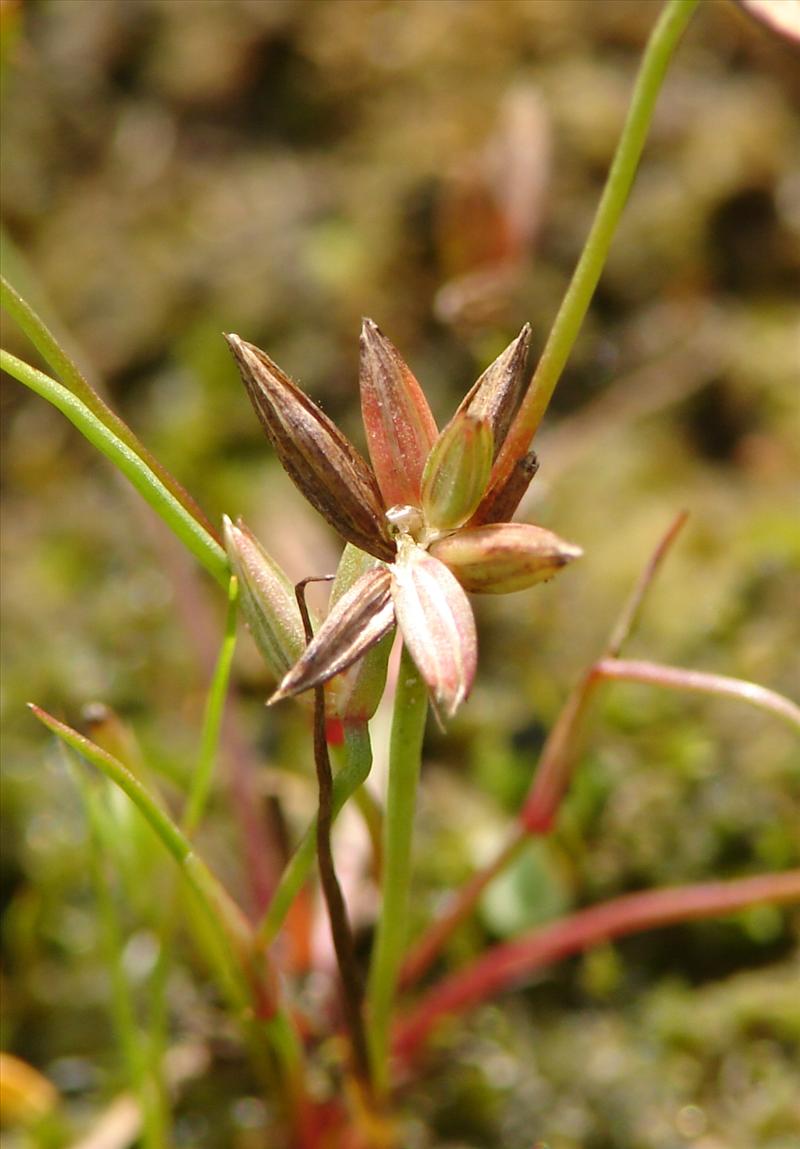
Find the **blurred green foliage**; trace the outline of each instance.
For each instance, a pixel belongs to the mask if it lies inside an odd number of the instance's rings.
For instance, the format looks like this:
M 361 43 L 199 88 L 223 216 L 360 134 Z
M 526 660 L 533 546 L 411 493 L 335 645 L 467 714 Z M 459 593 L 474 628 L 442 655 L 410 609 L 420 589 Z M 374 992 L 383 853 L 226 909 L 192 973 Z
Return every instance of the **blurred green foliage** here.
M 232 330 L 265 347 L 357 439 L 357 332 L 362 312 L 374 317 L 410 361 L 441 419 L 526 319 L 540 348 L 589 226 L 656 6 L 620 0 L 413 0 L 45 0 L 2 7 L 9 40 L 2 66 L 4 271 L 51 317 L 119 411 L 213 517 L 241 514 L 295 578 L 333 569 L 337 544 L 281 473 L 263 440 L 219 332 Z M 417 928 L 435 911 L 443 891 L 491 856 L 526 789 L 544 736 L 577 673 L 597 652 L 629 586 L 673 513 L 686 506 L 691 522 L 654 587 L 632 653 L 752 679 L 791 695 L 800 681 L 798 475 L 797 290 L 800 285 L 800 187 L 796 167 L 800 81 L 792 53 L 723 2 L 703 4 L 666 82 L 646 156 L 588 320 L 537 444 L 543 465 L 521 513 L 582 544 L 586 558 L 550 586 L 478 604 L 482 660 L 475 695 L 446 733 L 429 730 L 418 838 Z M 108 1022 L 108 978 L 87 866 L 87 828 L 73 785 L 22 705 L 29 698 L 76 723 L 85 704 L 102 699 L 135 728 L 149 764 L 176 795 L 196 760 L 199 723 L 225 604 L 115 476 L 54 410 L 13 384 L 3 386 L 3 1043 L 46 1073 L 64 1095 L 63 1126 L 40 1134 L 40 1145 L 63 1145 L 125 1085 Z M 442 1032 L 425 1080 L 410 1091 L 408 1146 L 526 1146 L 538 1137 L 553 1149 L 788 1149 L 797 1144 L 797 913 L 760 911 L 629 940 L 542 974 L 530 989 Z M 489 892 L 480 918 L 463 929 L 448 954 L 455 963 L 505 933 L 633 888 L 798 866 L 800 794 L 797 741 L 787 729 L 738 705 L 615 685 L 604 694 L 557 832 Z M 186 946 L 170 980 L 171 1038 L 206 1050 L 215 1068 L 178 1100 L 175 1146 L 263 1146 L 272 1114 L 257 1099 L 229 1025 Z M 306 716 L 290 704 L 265 713 L 266 675 L 246 640 L 238 653 L 236 718 L 242 742 L 254 749 L 265 807 L 278 796 L 292 831 L 314 803 Z M 116 888 L 133 984 L 148 972 L 162 877 L 145 830 L 122 808 Z M 244 902 L 249 894 L 229 789 L 230 744 L 202 848 Z M 3 344 L 26 358 L 31 352 L 8 325 Z M 9 1147 L 36 1143 L 10 1131 Z

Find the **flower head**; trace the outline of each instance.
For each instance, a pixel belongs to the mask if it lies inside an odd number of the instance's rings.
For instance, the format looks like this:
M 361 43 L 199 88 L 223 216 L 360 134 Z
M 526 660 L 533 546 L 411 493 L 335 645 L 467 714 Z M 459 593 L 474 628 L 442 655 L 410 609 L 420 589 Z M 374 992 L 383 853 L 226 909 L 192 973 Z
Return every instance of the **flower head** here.
M 465 591 L 505 594 L 547 579 L 582 552 L 541 527 L 508 522 L 537 468 L 535 456 L 529 451 L 496 475 L 494 465 L 522 396 L 530 331 L 528 325 L 475 383 L 446 427 L 439 433 L 422 389 L 398 351 L 370 319 L 362 326 L 360 376 L 361 402 L 371 466 L 318 407 L 264 353 L 235 335 L 227 337 L 254 407 L 286 471 L 309 501 L 347 541 L 374 558 L 338 599 L 310 643 L 285 674 L 271 701 L 303 692 L 344 672 L 397 625 L 438 709 L 450 717 L 471 691 L 477 663 L 477 642 L 473 612 Z

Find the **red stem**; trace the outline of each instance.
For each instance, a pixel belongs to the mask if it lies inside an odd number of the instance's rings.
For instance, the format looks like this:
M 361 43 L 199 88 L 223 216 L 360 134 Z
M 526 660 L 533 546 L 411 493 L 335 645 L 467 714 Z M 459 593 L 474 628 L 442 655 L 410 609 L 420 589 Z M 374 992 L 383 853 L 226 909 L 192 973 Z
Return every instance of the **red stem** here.
M 588 669 L 573 689 L 562 709 L 543 749 L 533 783 L 520 814 L 520 820 L 529 834 L 545 834 L 550 831 L 571 776 L 578 749 L 581 729 L 593 692 L 601 677 L 597 663 Z M 616 658 L 636 625 L 646 596 L 660 568 L 688 517 L 687 512 L 682 511 L 675 516 L 649 558 L 625 603 L 598 662 Z
M 635 627 L 646 596 L 654 579 L 679 533 L 687 521 L 689 512 L 681 511 L 676 515 L 649 558 L 630 594 L 615 624 L 603 655 L 616 658 Z
M 550 833 L 562 799 L 570 781 L 578 749 L 580 734 L 592 695 L 600 680 L 593 665 L 583 676 L 568 697 L 547 739 L 528 795 L 518 817 L 526 832 L 533 835 Z
M 530 976 L 536 969 L 614 938 L 683 921 L 732 913 L 759 902 L 769 901 L 778 903 L 800 901 L 800 869 L 781 874 L 772 874 L 723 882 L 719 881 L 627 895 L 579 912 L 531 932 L 512 942 L 496 946 L 463 970 L 445 979 L 420 1000 L 416 1008 L 396 1026 L 393 1045 L 395 1056 L 409 1062 L 420 1050 L 441 1018 L 449 1014 L 462 1014 Z
M 756 683 L 706 672 L 674 667 L 644 660 L 624 660 L 611 658 L 602 660 L 595 665 L 592 673 L 599 679 L 611 679 L 637 682 L 680 691 L 690 691 L 731 698 L 758 706 L 785 720 L 795 727 L 800 727 L 800 707 L 785 697 Z

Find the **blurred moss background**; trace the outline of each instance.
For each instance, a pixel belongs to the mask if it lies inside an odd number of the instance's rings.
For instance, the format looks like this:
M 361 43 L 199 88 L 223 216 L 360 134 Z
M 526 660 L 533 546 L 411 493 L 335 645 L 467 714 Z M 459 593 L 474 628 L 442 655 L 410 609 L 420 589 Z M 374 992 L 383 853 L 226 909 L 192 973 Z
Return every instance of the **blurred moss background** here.
M 3 272 L 42 309 L 113 404 L 212 516 L 241 514 L 296 578 L 333 569 L 338 543 L 291 487 L 268 451 L 220 334 L 231 330 L 264 347 L 358 442 L 357 343 L 360 315 L 372 315 L 409 360 L 441 419 L 527 319 L 540 349 L 585 238 L 618 136 L 642 48 L 660 5 L 622 0 L 45 0 L 2 4 Z M 744 677 L 796 697 L 800 674 L 800 527 L 798 523 L 800 200 L 797 56 L 725 1 L 703 3 L 668 75 L 643 163 L 592 309 L 537 444 L 542 467 L 521 513 L 583 545 L 586 558 L 549 586 L 477 604 L 482 657 L 474 696 L 445 735 L 430 728 L 417 844 L 419 929 L 450 888 L 493 852 L 528 786 L 542 741 L 575 677 L 598 650 L 632 581 L 673 514 L 686 507 L 691 520 L 652 593 L 633 654 Z M 108 977 L 87 867 L 87 829 L 71 778 L 23 706 L 30 699 L 78 724 L 86 704 L 102 700 L 134 728 L 149 764 L 176 796 L 197 759 L 198 725 L 222 616 L 221 598 L 108 467 L 56 412 L 9 380 L 3 382 L 3 1042 L 53 1080 L 64 1100 L 48 1133 L 8 1130 L 9 1146 L 69 1144 L 124 1085 L 108 1022 Z M 408 1090 L 408 1147 L 547 1146 L 557 1149 L 797 1149 L 800 1122 L 796 1085 L 800 1038 L 797 913 L 766 910 L 659 932 L 575 958 L 441 1036 L 423 1083 Z M 617 685 L 606 692 L 557 832 L 496 885 L 448 955 L 457 964 L 492 939 L 629 889 L 799 865 L 800 753 L 791 731 L 742 706 Z M 254 898 L 239 830 L 242 776 L 255 779 L 265 815 L 279 798 L 291 833 L 313 805 L 306 718 L 290 706 L 265 713 L 266 675 L 245 638 L 237 655 L 237 699 L 203 849 L 245 903 Z M 212 1063 L 178 1099 L 175 1146 L 277 1145 L 230 1029 L 187 946 L 170 984 L 171 1035 Z M 143 985 L 153 963 L 154 911 L 168 878 L 143 829 L 120 807 L 119 902 L 131 936 L 124 953 L 132 982 Z M 26 342 L 6 323 L 3 345 L 29 359 Z

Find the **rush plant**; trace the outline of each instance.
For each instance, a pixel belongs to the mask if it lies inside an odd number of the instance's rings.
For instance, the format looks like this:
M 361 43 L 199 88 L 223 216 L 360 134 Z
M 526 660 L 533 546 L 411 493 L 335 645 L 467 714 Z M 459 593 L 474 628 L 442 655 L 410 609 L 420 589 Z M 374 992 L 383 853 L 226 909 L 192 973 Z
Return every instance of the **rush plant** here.
M 569 782 L 591 700 L 599 688 L 618 679 L 739 699 L 800 730 L 800 709 L 788 699 L 747 681 L 621 657 L 651 581 L 685 518 L 679 515 L 661 541 L 599 656 L 580 678 L 548 736 L 529 793 L 498 855 L 458 890 L 411 947 L 408 930 L 413 826 L 428 703 L 443 726 L 467 700 L 480 663 L 470 594 L 517 592 L 549 579 L 582 552 L 548 529 L 512 519 L 537 466 L 532 443 L 584 318 L 632 183 L 667 64 L 696 6 L 696 0 L 670 0 L 656 24 L 645 52 L 628 116 L 586 246 L 530 382 L 527 377 L 528 327 L 485 370 L 443 429 L 438 429 L 422 389 L 397 349 L 371 320 L 363 321 L 359 386 L 370 462 L 264 352 L 234 334 L 227 341 L 272 448 L 303 495 L 343 538 L 345 545 L 324 619 L 313 617 L 305 603 L 305 580 L 296 586 L 244 523 L 225 519 L 219 533 L 183 489 L 98 396 L 28 303 L 3 280 L 2 303 L 53 371 L 51 376 L 3 350 L 2 368 L 57 407 L 127 477 L 228 596 L 227 625 L 206 711 L 200 763 L 181 816 L 174 818 L 153 783 L 113 738 L 89 738 L 34 705 L 31 711 L 71 753 L 94 766 L 135 804 L 173 860 L 197 910 L 192 923 L 268 1093 L 283 1107 L 286 1144 L 298 1148 L 369 1149 L 404 1144 L 395 1108 L 395 1084 L 412 1072 L 442 1016 L 462 1014 L 545 964 L 619 935 L 696 917 L 722 915 L 760 901 L 800 902 L 800 871 L 640 893 L 582 911 L 487 951 L 471 963 L 415 989 L 485 889 L 533 838 L 552 829 Z M 251 923 L 192 844 L 205 809 L 240 612 L 278 685 L 269 703 L 311 702 L 314 718 L 313 751 L 320 794 L 317 815 L 295 847 L 261 921 Z M 370 721 L 384 693 L 393 632 L 403 641 L 391 729 L 388 787 L 382 811 L 368 811 L 379 856 L 381 899 L 367 969 L 359 959 L 331 845 L 331 827 L 346 802 L 369 803 L 361 788 L 371 766 Z M 301 896 L 316 863 L 328 913 L 339 972 L 339 1006 L 330 1010 L 334 1032 L 342 1030 L 337 1071 L 344 1085 L 336 1104 L 316 1102 L 309 1070 L 316 1053 L 309 1026 L 283 975 L 280 936 L 288 915 Z M 145 1044 L 134 1026 L 121 966 L 115 976 L 116 1012 L 147 1149 L 170 1144 L 163 1065 L 148 1063 Z M 99 852 L 104 847 L 101 820 L 85 776 L 76 770 Z M 332 769 L 328 746 L 341 733 L 337 772 Z

